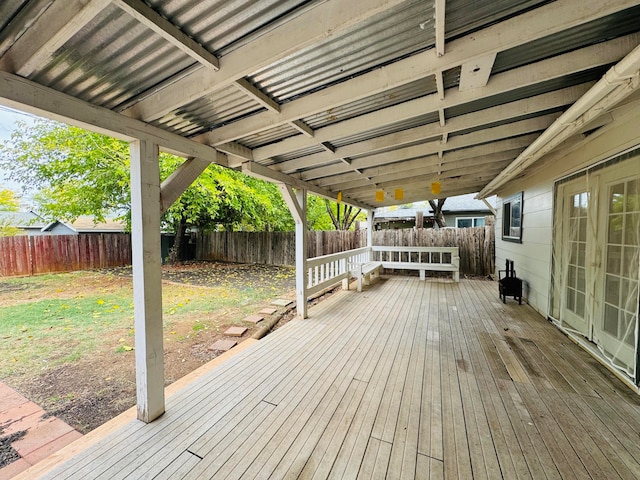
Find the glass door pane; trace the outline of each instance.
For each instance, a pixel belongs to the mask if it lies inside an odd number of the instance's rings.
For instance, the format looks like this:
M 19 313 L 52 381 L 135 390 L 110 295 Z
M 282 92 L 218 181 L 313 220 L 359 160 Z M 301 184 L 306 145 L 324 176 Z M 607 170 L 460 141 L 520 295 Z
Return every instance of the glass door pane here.
M 633 375 L 635 360 L 635 347 L 637 343 L 638 305 L 638 274 L 640 267 L 640 179 L 618 181 L 607 186 L 607 195 L 604 269 L 603 290 L 603 310 L 600 321 L 596 326 L 596 336 L 601 347 L 614 363 Z
M 586 314 L 587 290 L 587 264 L 588 222 L 590 198 L 588 191 L 574 191 L 565 193 L 565 210 L 563 222 L 564 239 L 563 244 L 565 251 L 563 256 L 565 257 L 564 268 L 566 268 L 562 291 L 561 322 L 588 337 L 589 327 Z

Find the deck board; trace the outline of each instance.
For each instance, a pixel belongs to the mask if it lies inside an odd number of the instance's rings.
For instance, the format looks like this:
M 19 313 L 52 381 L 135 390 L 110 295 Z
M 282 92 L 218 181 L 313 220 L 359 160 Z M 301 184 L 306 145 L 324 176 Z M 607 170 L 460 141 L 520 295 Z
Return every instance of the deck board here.
M 640 478 L 640 398 L 530 307 L 499 300 L 495 281 L 432 279 L 420 281 L 415 277 L 390 275 L 361 292 L 341 291 L 311 309 L 309 320 L 295 320 L 196 380 L 168 400 L 166 414 L 149 426 L 133 421 L 43 476 L 52 479 L 164 479 L 233 478 L 438 479 Z

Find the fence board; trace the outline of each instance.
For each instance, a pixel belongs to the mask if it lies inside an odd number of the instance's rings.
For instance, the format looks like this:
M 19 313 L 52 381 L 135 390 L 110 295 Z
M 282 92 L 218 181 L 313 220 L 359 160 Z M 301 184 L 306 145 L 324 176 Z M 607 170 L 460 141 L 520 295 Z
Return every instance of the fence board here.
M 129 234 L 82 234 L 80 235 L 59 235 L 0 237 L 0 276 L 32 275 L 46 273 L 93 269 L 129 265 L 131 264 L 131 242 Z
M 472 228 L 423 229 L 385 230 L 375 231 L 373 235 L 373 245 L 388 246 L 439 246 L 444 247 L 457 246 L 460 250 L 460 270 L 461 274 L 486 275 L 494 272 L 494 227 L 476 227 Z M 235 262 L 244 263 L 262 263 L 278 265 L 295 265 L 295 234 L 291 232 L 213 232 L 198 236 L 196 246 L 196 256 L 198 260 Z M 307 253 L 308 258 L 341 252 L 366 246 L 366 231 L 309 231 Z

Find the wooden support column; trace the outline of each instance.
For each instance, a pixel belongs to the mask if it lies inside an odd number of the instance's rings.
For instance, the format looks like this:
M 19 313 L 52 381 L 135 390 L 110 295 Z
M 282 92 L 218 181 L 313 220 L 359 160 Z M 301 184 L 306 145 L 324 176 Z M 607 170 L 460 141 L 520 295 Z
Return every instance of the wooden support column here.
M 136 374 L 137 396 L 137 416 L 139 420 L 149 423 L 165 412 L 164 395 L 163 330 L 162 317 L 161 260 L 160 237 L 160 181 L 158 157 L 159 153 L 158 146 L 149 140 L 137 140 L 130 144 L 131 163 L 132 247 Z
M 296 226 L 296 303 L 297 315 L 303 319 L 308 317 L 307 306 L 307 223 L 306 219 L 307 203 L 307 193 L 306 189 L 299 189 L 294 192 L 290 186 L 285 184 L 279 184 L 279 187 L 295 221 Z
M 373 241 L 374 211 L 373 209 L 369 209 L 367 212 L 367 247 L 372 247 L 373 245 Z

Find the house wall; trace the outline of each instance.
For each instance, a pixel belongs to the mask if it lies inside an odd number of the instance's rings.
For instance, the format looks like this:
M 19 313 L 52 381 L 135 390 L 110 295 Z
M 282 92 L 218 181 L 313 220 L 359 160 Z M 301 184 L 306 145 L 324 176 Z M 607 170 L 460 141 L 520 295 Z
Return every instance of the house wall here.
M 555 181 L 627 150 L 640 144 L 640 106 L 638 101 L 622 106 L 611 113 L 612 122 L 569 149 L 565 149 L 542 160 L 532 173 L 510 182 L 502 187 L 498 193 L 496 212 L 496 269 L 504 269 L 505 259 L 514 260 L 517 274 L 525 283 L 524 293 L 528 303 L 544 316 L 548 315 L 551 274 L 553 211 L 553 190 Z M 503 199 L 521 191 L 523 192 L 522 244 L 502 241 L 502 225 Z
M 63 224 L 58 222 L 46 232 L 47 234 L 56 235 L 77 235 L 78 233 L 70 228 Z

